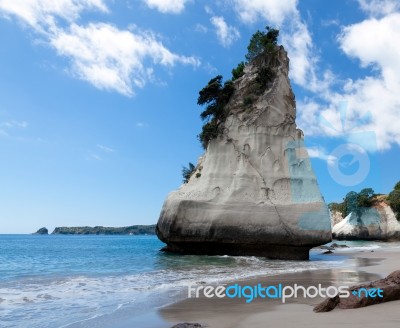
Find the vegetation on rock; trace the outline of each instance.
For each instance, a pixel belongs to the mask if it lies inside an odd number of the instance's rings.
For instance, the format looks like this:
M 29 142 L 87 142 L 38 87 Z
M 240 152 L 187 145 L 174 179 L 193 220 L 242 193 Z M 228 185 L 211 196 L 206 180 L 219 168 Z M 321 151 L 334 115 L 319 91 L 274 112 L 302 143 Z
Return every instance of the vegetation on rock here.
M 387 199 L 392 209 L 396 214 L 397 219 L 400 220 L 400 180 L 395 186 L 393 190 L 393 191 L 390 192 Z
M 372 188 L 368 188 L 362 189 L 359 193 L 352 191 L 347 194 L 341 203 L 332 202 L 328 206 L 330 210 L 334 212 L 336 211 L 341 213 L 345 217 L 351 212 L 355 212 L 360 211 L 364 208 L 368 208 L 372 206 L 376 203 L 380 201 L 384 201 L 388 203 L 396 215 L 396 219 L 400 221 L 400 180 L 394 187 L 394 189 L 387 195 L 380 195 L 376 194 Z
M 132 235 L 151 234 L 151 235 L 155 234 L 155 225 L 133 225 L 135 226 L 121 227 L 105 227 L 101 226 L 91 227 L 86 226 L 82 227 L 56 227 L 52 233 L 53 234 L 82 234 L 87 235 L 91 234 L 102 235 Z
M 250 42 L 247 48 L 248 52 L 245 57 L 248 62 L 250 62 L 259 55 L 265 51 L 272 52 L 277 44 L 277 40 L 279 35 L 279 30 L 267 26 L 266 28 L 267 32 L 259 31 L 259 30 L 251 36 Z
M 187 183 L 194 172 L 195 170 L 196 169 L 194 164 L 190 162 L 189 161 L 188 167 L 183 166 L 182 170 L 183 182 L 183 183 Z
M 234 87 L 231 79 L 222 84 L 222 76 L 219 75 L 209 81 L 206 87 L 205 87 L 199 92 L 198 105 L 206 105 L 206 109 L 200 114 L 201 119 L 207 122 L 203 126 L 202 131 L 198 137 L 204 149 L 206 149 L 209 141 L 219 136 L 221 124 L 225 121 L 226 117 L 225 105 L 228 103 L 230 98 L 234 91 Z
M 347 194 L 341 203 L 330 203 L 328 206 L 331 211 L 337 211 L 341 213 L 345 217 L 352 212 L 358 212 L 364 208 L 368 208 L 372 206 L 374 202 L 375 194 L 373 188 L 363 188 L 359 193 L 351 191 Z
M 200 91 L 197 103 L 202 106 L 205 105 L 206 109 L 200 115 L 201 119 L 205 122 L 198 137 L 204 149 L 206 149 L 210 141 L 219 136 L 222 130 L 221 126 L 224 122 L 227 116 L 225 107 L 234 91 L 233 81 L 239 79 L 244 73 L 245 65 L 253 61 L 256 57 L 265 52 L 270 53 L 276 49 L 277 41 L 279 34 L 279 30 L 266 26 L 266 32 L 260 31 L 254 33 L 247 48 L 248 52 L 245 57 L 247 62 L 242 61 L 232 71 L 232 79 L 222 83 L 223 77 L 219 75 L 210 80 L 206 86 Z M 273 81 L 275 74 L 270 67 L 261 67 L 257 75 L 256 82 L 256 89 L 257 93 L 261 91 L 266 87 L 268 83 Z M 244 105 L 247 106 L 253 102 L 248 96 Z
M 236 68 L 232 69 L 232 81 L 234 81 L 242 76 L 243 76 L 244 72 L 245 64 L 242 60 L 242 62 L 240 62 Z

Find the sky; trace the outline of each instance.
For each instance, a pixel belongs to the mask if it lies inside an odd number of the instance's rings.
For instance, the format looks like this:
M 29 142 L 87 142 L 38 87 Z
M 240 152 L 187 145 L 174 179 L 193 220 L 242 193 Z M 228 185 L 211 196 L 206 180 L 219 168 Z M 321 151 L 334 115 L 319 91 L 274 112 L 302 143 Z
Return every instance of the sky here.
M 258 0 L 0 0 L 0 233 L 30 233 L 45 225 L 51 232 L 57 226 L 121 226 L 156 223 L 164 200 L 169 192 L 180 187 L 182 166 L 196 161 L 203 152 L 197 137 L 202 125 L 199 115 L 202 109 L 197 105 L 198 92 L 218 73 L 229 79 L 233 68 L 244 59 L 249 39 L 256 30 L 271 26 L 280 29 L 279 43 L 284 46 L 290 59 L 290 78 L 297 102 L 297 125 L 304 131 L 305 141 L 322 194 L 327 202 L 340 201 L 348 191 L 371 187 L 378 193 L 388 193 L 400 178 L 399 161 L 400 127 L 400 3 L 396 0 L 342 0 L 336 1 Z

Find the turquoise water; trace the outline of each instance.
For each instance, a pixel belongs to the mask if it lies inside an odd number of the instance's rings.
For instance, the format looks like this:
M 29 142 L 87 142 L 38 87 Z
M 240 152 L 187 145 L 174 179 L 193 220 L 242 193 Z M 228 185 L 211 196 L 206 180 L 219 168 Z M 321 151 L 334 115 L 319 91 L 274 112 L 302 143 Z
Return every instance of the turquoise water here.
M 253 257 L 207 256 L 183 256 L 166 254 L 158 250 L 164 245 L 154 236 L 77 236 L 51 235 L 47 236 L 35 235 L 0 235 L 0 327 L 41 327 L 116 327 L 118 321 L 137 315 L 141 315 L 155 308 L 178 300 L 184 293 L 187 284 L 213 283 L 224 282 L 256 276 L 330 267 L 340 265 L 341 261 L 327 261 L 316 252 L 311 254 L 311 261 L 274 261 Z

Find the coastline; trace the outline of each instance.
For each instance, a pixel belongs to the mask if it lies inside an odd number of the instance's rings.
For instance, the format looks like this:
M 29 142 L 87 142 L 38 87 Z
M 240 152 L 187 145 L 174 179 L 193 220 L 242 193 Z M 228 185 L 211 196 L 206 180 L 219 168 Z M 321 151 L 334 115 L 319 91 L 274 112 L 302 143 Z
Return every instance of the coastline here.
M 165 322 L 154 326 L 150 325 L 147 327 L 172 327 L 175 323 L 186 322 L 195 322 L 211 328 L 225 328 L 264 327 L 267 322 L 273 327 L 318 327 L 323 326 L 336 327 L 340 324 L 355 327 L 376 327 L 377 323 L 385 327 L 398 327 L 400 321 L 397 312 L 400 305 L 400 301 L 395 301 L 353 310 L 343 310 L 337 309 L 327 313 L 313 313 L 313 307 L 321 302 L 324 298 L 306 298 L 288 299 L 284 305 L 279 299 L 254 299 L 249 305 L 244 299 L 212 298 L 199 297 L 201 298 L 188 298 L 159 309 L 156 314 L 158 318 L 162 318 Z M 393 248 L 387 247 L 367 251 L 347 249 L 336 249 L 334 254 L 324 254 L 323 256 L 329 258 L 340 256 L 347 256 L 341 268 L 321 269 L 234 281 L 240 285 L 275 285 L 281 283 L 287 285 L 300 284 L 306 287 L 320 284 L 324 287 L 341 285 L 350 286 L 375 280 L 385 277 L 393 271 L 400 269 L 400 248 Z

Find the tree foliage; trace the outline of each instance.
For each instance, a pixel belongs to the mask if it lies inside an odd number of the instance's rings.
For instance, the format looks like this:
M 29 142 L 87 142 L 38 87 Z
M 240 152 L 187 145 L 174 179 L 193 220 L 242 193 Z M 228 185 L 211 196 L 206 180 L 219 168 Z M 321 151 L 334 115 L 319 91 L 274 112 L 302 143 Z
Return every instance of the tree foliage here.
M 395 186 L 393 190 L 389 193 L 388 198 L 389 203 L 392 209 L 396 214 L 398 220 L 400 220 L 400 180 Z
M 248 62 L 250 62 L 256 57 L 260 54 L 265 51 L 272 51 L 276 45 L 279 34 L 279 30 L 266 26 L 266 32 L 262 31 L 258 31 L 251 36 L 250 42 L 247 48 L 248 52 L 245 57 Z
M 329 204 L 329 209 L 332 211 L 338 211 L 342 213 L 344 218 L 352 212 L 358 212 L 365 208 L 368 208 L 372 206 L 374 197 L 376 196 L 374 190 L 371 188 L 365 188 L 358 193 L 354 191 L 347 193 L 342 203 L 333 203 Z
M 270 67 L 262 67 L 259 71 L 257 75 L 256 79 L 258 90 L 264 90 L 265 87 L 268 83 L 273 81 L 275 76 L 275 74 Z
M 205 87 L 199 92 L 198 105 L 205 105 L 206 107 L 204 111 L 200 115 L 202 120 L 206 121 L 199 136 L 201 142 L 204 149 L 206 148 L 210 140 L 214 139 L 219 135 L 221 122 L 222 124 L 226 118 L 225 106 L 228 102 L 234 91 L 234 87 L 233 82 L 229 80 L 222 84 L 222 76 L 219 75 L 209 81 L 206 87 Z
M 243 61 L 239 63 L 236 68 L 232 69 L 232 81 L 234 81 L 239 78 L 244 74 L 245 63 Z
M 328 205 L 328 208 L 333 212 L 340 212 L 344 218 L 345 214 L 345 207 L 344 202 L 340 203 L 333 202 Z
M 357 196 L 357 206 L 360 207 L 371 207 L 372 205 L 372 200 L 375 194 L 373 189 L 371 188 L 365 188 L 360 191 Z
M 208 122 L 203 125 L 202 130 L 198 137 L 201 143 L 203 148 L 206 149 L 208 145 L 211 140 L 217 138 L 220 132 L 220 127 L 218 123 L 217 124 L 216 119 L 212 119 L 212 120 Z
M 189 180 L 192 174 L 194 173 L 195 169 L 196 169 L 194 164 L 190 162 L 189 161 L 188 167 L 183 166 L 182 169 L 182 171 L 183 183 L 187 183 Z
M 200 91 L 197 103 L 205 108 L 200 115 L 201 119 L 205 122 L 198 137 L 204 149 L 206 149 L 210 141 L 218 136 L 223 131 L 221 127 L 226 118 L 227 114 L 225 108 L 231 97 L 234 91 L 234 86 L 233 82 L 244 74 L 244 70 L 246 63 L 242 61 L 232 71 L 232 79 L 223 83 L 223 77 L 219 75 L 210 80 L 206 86 Z M 256 56 L 265 51 L 271 51 L 275 48 L 279 34 L 278 30 L 267 26 L 265 31 L 258 31 L 252 35 L 248 48 L 248 52 L 245 57 L 248 62 L 254 59 Z M 271 68 L 262 68 L 258 73 L 256 80 L 257 86 L 257 92 L 264 89 L 266 85 L 274 79 L 274 73 Z M 249 98 L 245 105 L 248 105 L 253 101 Z

